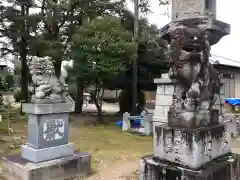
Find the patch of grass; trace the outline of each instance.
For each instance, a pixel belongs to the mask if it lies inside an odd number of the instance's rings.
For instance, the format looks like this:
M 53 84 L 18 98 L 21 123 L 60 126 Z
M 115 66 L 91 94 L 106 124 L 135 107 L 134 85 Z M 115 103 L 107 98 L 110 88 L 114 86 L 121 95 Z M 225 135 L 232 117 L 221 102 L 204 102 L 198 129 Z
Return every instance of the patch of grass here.
M 116 127 L 113 125 L 102 125 L 86 127 L 87 126 L 79 126 L 75 123 L 70 130 L 70 141 L 75 143 L 76 147 L 79 151 L 83 151 L 92 153 L 92 162 L 93 168 L 97 168 L 102 165 L 111 163 L 117 160 L 126 160 L 124 159 L 132 160 L 140 158 L 142 156 L 152 152 L 152 137 L 143 136 L 139 136 L 135 134 L 125 133 L 121 132 L 120 128 Z

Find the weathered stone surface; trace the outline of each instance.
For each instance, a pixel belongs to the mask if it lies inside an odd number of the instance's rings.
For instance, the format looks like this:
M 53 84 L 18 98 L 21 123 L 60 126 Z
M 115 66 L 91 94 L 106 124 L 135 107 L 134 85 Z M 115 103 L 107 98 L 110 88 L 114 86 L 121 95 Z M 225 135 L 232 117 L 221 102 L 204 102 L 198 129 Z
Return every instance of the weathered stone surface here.
M 237 137 L 238 132 L 237 131 L 237 125 L 236 118 L 236 114 L 232 113 L 224 113 L 223 118 L 223 122 L 227 124 L 226 125 L 228 129 L 228 131 L 233 137 Z
M 167 35 L 169 38 L 170 50 L 169 54 L 170 70 L 170 78 L 177 80 L 173 95 L 173 99 L 170 110 L 171 112 L 168 117 L 170 121 L 184 121 L 182 125 L 187 124 L 193 124 L 195 120 L 200 122 L 197 124 L 206 124 L 205 122 L 216 118 L 211 117 L 215 115 L 215 111 L 212 110 L 220 91 L 221 81 L 221 75 L 214 65 L 209 61 L 211 45 L 212 45 L 213 38 L 211 32 L 214 35 L 218 34 L 220 39 L 228 32 L 220 32 L 218 28 L 214 34 L 206 22 L 210 23 L 215 29 L 216 27 L 216 20 L 208 17 L 206 18 L 195 18 L 175 21 L 170 26 Z M 223 23 L 218 22 L 218 25 Z M 185 126 L 189 128 L 189 125 Z
M 159 100 L 155 102 L 157 103 L 156 104 L 157 106 L 161 105 L 165 105 L 170 106 L 172 102 L 172 95 L 168 96 L 164 95 L 156 95 L 156 98 Z
M 176 81 L 169 78 L 161 78 L 157 79 L 154 79 L 154 83 L 159 84 L 172 84 L 176 82 Z
M 169 76 L 169 74 L 167 73 L 162 73 L 161 75 L 161 79 L 170 79 Z
M 239 155 L 233 154 L 229 154 L 224 156 L 210 162 L 197 170 L 193 170 L 171 163 L 153 158 L 152 154 L 141 158 L 140 163 L 140 180 L 196 180 L 240 180 L 240 160 Z
M 153 122 L 155 122 L 166 123 L 167 121 L 168 112 L 173 99 L 172 95 L 174 91 L 174 84 L 176 81 L 170 79 L 168 73 L 164 73 L 166 74 L 162 74 L 160 79 L 156 79 L 153 81 L 157 84 L 157 88 L 156 99 L 155 108 L 153 118 Z
M 163 85 L 159 85 L 157 86 L 157 90 L 156 94 L 163 95 L 164 93 L 165 86 Z
M 46 57 L 41 57 L 33 56 L 28 63 L 30 72 L 32 78 L 33 86 L 32 92 L 30 94 L 32 95 L 31 100 L 32 103 L 55 103 L 66 102 L 67 100 L 68 92 L 67 94 L 68 89 L 68 85 L 65 82 L 65 77 L 61 76 L 57 77 L 55 73 L 53 62 L 50 57 L 44 56 Z
M 67 144 L 56 146 L 45 148 L 38 149 L 32 148 L 31 147 L 27 145 L 23 145 L 21 148 L 21 156 L 27 160 L 36 163 L 51 160 L 68 156 L 73 155 L 75 150 L 75 147 L 73 143 L 69 143 Z
M 27 145 L 32 148 L 39 149 L 62 145 L 68 144 L 68 113 L 73 111 L 74 103 L 70 102 L 65 103 L 47 104 L 38 104 L 24 103 L 22 106 L 22 111 L 28 113 L 28 138 Z
M 35 164 L 28 161 L 17 155 L 11 156 L 7 156 L 2 159 L 2 172 L 4 176 L 8 180 L 68 180 L 73 178 L 77 176 L 84 176 L 90 173 L 91 169 L 90 165 L 91 157 L 89 153 L 76 153 L 76 154 L 58 159 Z
M 193 109 L 193 111 L 183 111 L 175 112 L 169 111 L 168 114 L 168 125 L 171 126 L 180 127 L 187 128 L 185 127 L 191 128 L 195 128 L 204 127 L 216 124 L 220 123 L 219 122 L 219 114 L 218 110 L 214 110 L 208 111 L 210 110 L 204 110 L 198 111 L 198 112 L 197 116 L 196 113 Z
M 37 114 L 37 115 L 33 114 L 29 114 L 28 117 L 28 138 L 27 145 L 33 148 L 38 149 L 50 147 L 67 144 L 68 142 L 68 113 L 58 113 L 54 114 L 45 114 L 41 115 Z
M 201 29 L 204 30 L 208 30 L 209 32 L 209 41 L 210 45 L 213 45 L 219 42 L 222 37 L 227 35 L 230 34 L 231 28 L 232 27 L 228 24 L 221 21 L 214 19 L 216 18 L 203 17 L 199 17 L 195 18 L 189 18 L 181 20 L 178 20 L 171 22 L 163 27 L 161 30 L 161 37 L 169 42 L 171 42 L 170 32 L 174 32 L 176 29 L 181 28 L 184 26 L 191 28 Z
M 157 126 L 155 128 L 154 141 L 154 157 L 171 162 L 179 164 L 183 166 L 188 167 L 192 169 L 196 169 L 220 156 L 224 155 L 231 152 L 231 138 L 225 124 L 218 125 L 202 128 L 193 129 L 191 128 L 176 128 L 165 125 Z
M 154 114 L 156 116 L 164 117 L 164 106 L 159 106 L 155 105 Z
M 179 19 L 193 17 L 203 16 L 204 14 L 204 1 L 198 0 L 174 0 L 176 1 L 172 1 L 173 15 L 172 19 L 174 20 Z
M 207 16 L 211 17 L 216 18 L 216 0 L 207 0 L 209 1 L 203 0 L 176 0 L 172 1 L 172 20 L 188 18 L 196 17 Z
M 169 86 L 165 86 L 165 89 L 164 94 L 167 95 L 173 95 L 174 91 L 174 85 L 167 85 Z
M 62 113 L 73 112 L 74 110 L 75 104 L 71 102 L 68 102 L 64 103 L 42 104 L 24 103 L 22 105 L 22 111 L 26 113 L 33 114 L 47 114 L 58 113 Z

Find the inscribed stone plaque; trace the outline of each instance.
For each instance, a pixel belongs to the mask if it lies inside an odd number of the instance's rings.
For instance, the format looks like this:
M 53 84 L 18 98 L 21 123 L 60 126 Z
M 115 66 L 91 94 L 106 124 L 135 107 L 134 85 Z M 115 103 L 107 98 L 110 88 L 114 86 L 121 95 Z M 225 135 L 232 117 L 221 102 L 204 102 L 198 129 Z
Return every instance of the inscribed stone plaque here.
M 45 148 L 50 147 L 56 146 L 63 145 L 68 143 L 68 113 L 57 113 L 55 114 L 49 114 L 39 115 L 29 114 L 28 129 L 28 140 L 27 144 L 31 147 L 37 149 Z
M 63 139 L 64 135 L 64 123 L 65 123 L 63 119 L 54 119 L 50 120 L 45 120 L 45 122 L 43 124 L 43 139 L 46 141 L 51 141 Z

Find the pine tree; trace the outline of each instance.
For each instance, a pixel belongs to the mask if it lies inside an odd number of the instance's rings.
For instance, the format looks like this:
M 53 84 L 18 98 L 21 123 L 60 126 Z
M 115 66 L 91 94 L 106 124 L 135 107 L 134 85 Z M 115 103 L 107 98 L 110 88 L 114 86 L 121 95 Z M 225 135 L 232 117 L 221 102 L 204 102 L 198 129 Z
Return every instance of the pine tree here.
M 21 84 L 22 100 L 28 101 L 28 83 L 29 75 L 28 70 L 27 61 L 29 50 L 29 46 L 30 42 L 35 40 L 34 33 L 36 33 L 38 22 L 38 18 L 37 14 L 30 14 L 30 10 L 31 10 L 37 7 L 33 0 L 6 0 L 1 2 L 0 7 L 0 37 L 2 38 L 1 45 L 1 55 L 4 56 L 10 54 L 20 57 L 21 65 Z

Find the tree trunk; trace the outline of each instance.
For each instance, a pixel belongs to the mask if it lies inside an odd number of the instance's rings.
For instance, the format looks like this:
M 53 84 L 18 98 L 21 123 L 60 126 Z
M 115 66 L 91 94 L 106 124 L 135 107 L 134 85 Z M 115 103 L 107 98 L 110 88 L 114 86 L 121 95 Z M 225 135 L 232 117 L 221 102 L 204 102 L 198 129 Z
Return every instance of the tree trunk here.
M 98 100 L 96 97 L 94 100 L 95 105 L 97 109 L 97 116 L 98 114 L 97 118 L 97 122 L 100 124 L 104 124 L 104 122 L 103 118 L 101 105 L 100 105 Z
M 104 89 L 102 89 L 99 103 L 100 105 L 100 109 L 102 113 L 102 109 L 103 99 L 104 93 Z
M 60 77 L 61 73 L 61 61 L 57 60 L 56 59 L 54 63 L 55 75 L 58 77 Z
M 83 100 L 84 86 L 84 81 L 80 79 L 77 79 L 77 84 L 76 82 L 77 86 L 77 89 L 75 103 L 75 113 L 80 114 L 82 113 Z
M 28 72 L 27 59 L 25 53 L 22 53 L 21 58 L 22 69 L 21 70 L 21 93 L 22 99 L 24 102 L 28 102 Z
M 21 92 L 22 100 L 26 102 L 28 102 L 28 74 L 27 57 L 27 42 L 26 38 L 28 35 L 28 28 L 25 22 L 22 25 L 22 33 L 20 49 L 21 67 Z M 22 16 L 26 16 L 24 15 L 28 14 L 28 10 L 27 7 L 23 6 L 21 8 L 21 12 Z
M 100 124 L 104 124 L 105 123 L 103 117 L 102 108 L 102 104 L 104 92 L 104 89 L 102 89 L 102 92 L 100 96 L 99 93 L 100 94 L 99 90 L 100 91 L 99 89 L 97 97 L 95 103 L 95 104 L 97 108 L 98 114 L 97 122 Z
M 100 90 L 99 85 L 98 81 L 99 82 L 97 78 L 96 81 L 96 82 L 94 94 L 93 93 L 92 98 L 97 109 L 98 116 L 97 117 L 97 121 L 99 124 L 103 124 L 104 122 L 104 121 L 102 117 L 102 95 L 100 98 Z

